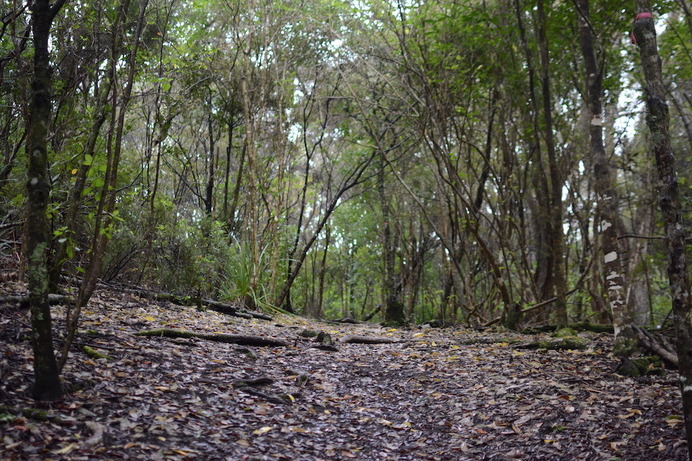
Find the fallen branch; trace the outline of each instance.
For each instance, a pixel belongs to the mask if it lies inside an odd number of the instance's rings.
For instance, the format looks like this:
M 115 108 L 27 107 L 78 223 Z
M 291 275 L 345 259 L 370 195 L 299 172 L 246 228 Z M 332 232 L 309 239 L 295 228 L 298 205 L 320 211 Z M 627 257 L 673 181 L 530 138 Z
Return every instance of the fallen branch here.
M 285 396 L 280 396 L 264 392 L 248 387 L 242 387 L 238 389 L 245 393 L 256 396 L 261 398 L 272 403 L 279 404 L 291 404 L 295 399 L 294 395 L 289 397 L 290 394 L 286 394 Z
M 28 309 L 30 305 L 29 295 L 22 296 L 12 295 L 6 296 L 0 297 L 0 304 L 13 304 L 18 305 L 19 308 L 24 309 Z M 65 295 L 55 294 L 48 294 L 48 300 L 49 304 L 53 305 L 64 304 L 75 304 L 75 299 L 71 297 Z
M 354 335 L 342 337 L 339 341 L 343 343 L 360 344 L 389 344 L 402 342 L 401 340 L 389 338 L 379 337 L 360 336 Z
M 193 296 L 183 296 L 170 293 L 153 291 L 141 288 L 131 288 L 117 286 L 118 289 L 131 293 L 139 297 L 159 301 L 166 301 L 178 305 L 204 307 L 211 310 L 228 315 L 244 318 L 253 318 L 265 320 L 273 320 L 272 316 L 266 314 L 248 311 L 231 304 L 221 302 L 209 299 L 205 299 Z M 108 283 L 103 285 L 111 287 Z
M 645 329 L 638 326 L 633 326 L 633 330 L 634 330 L 641 346 L 658 355 L 664 360 L 673 365 L 678 366 L 678 358 L 677 354 L 669 343 L 663 341 L 659 341 L 655 336 Z
M 589 272 L 589 269 L 592 263 L 590 259 L 584 271 L 580 277 L 577 281 L 572 289 L 565 292 L 563 296 L 566 298 L 580 289 L 585 278 Z M 545 300 L 522 310 L 518 313 L 520 317 L 527 313 L 548 305 L 557 301 L 558 297 L 554 297 L 549 299 Z M 504 316 L 501 315 L 481 325 L 485 328 L 490 326 L 501 321 Z
M 184 330 L 158 329 L 156 330 L 148 330 L 135 333 L 138 336 L 176 338 L 197 338 L 212 341 L 242 345 L 248 346 L 265 347 L 284 347 L 290 345 L 286 341 L 278 339 L 248 335 L 222 334 L 217 334 L 197 333 Z
M 233 387 L 239 388 L 242 387 L 254 387 L 270 385 L 274 383 L 273 379 L 266 377 L 262 377 L 258 378 L 241 380 L 238 380 L 233 383 Z

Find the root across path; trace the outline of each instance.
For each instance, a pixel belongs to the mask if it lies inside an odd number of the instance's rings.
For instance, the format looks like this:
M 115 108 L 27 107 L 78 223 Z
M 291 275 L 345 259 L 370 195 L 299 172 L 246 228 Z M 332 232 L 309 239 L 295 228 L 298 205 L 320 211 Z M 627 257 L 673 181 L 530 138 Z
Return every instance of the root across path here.
M 497 332 L 480 333 L 461 329 L 391 329 L 375 325 L 318 323 L 295 317 L 277 317 L 271 321 L 239 318 L 105 290 L 97 292 L 83 315 L 82 329 L 62 378 L 69 393 L 63 401 L 42 406 L 29 399 L 32 374 L 27 312 L 11 309 L 0 317 L 0 458 L 5 459 L 105 459 L 397 460 L 618 459 L 683 460 L 688 456 L 674 372 L 636 379 L 614 374 L 618 362 L 609 354 L 609 334 L 581 333 L 588 346 L 582 350 L 526 349 L 537 337 Z M 306 330 L 325 332 L 335 344 L 318 344 L 315 338 L 300 334 Z M 195 332 L 191 335 L 170 333 L 148 336 L 136 333 L 154 331 Z M 103 354 L 103 359 L 83 352 L 82 345 Z M 258 343 L 217 340 L 247 338 Z M 61 313 L 58 307 L 54 311 L 59 329 Z

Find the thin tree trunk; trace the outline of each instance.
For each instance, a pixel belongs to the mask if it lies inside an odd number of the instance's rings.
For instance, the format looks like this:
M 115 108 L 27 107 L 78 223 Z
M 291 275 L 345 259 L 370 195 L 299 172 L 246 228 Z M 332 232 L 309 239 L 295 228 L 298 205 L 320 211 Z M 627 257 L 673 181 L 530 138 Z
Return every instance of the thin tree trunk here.
M 67 209 L 63 223 L 65 228 L 63 238 L 58 242 L 50 269 L 51 285 L 57 287 L 62 270 L 70 251 L 70 245 L 73 245 L 77 234 L 77 220 L 79 209 L 82 203 L 82 195 L 87 182 L 87 176 L 93 164 L 93 159 L 101 129 L 107 118 L 109 109 L 107 102 L 110 93 L 112 81 L 108 79 L 99 90 L 99 94 L 95 109 L 95 113 L 89 133 L 83 148 L 81 157 L 82 161 L 75 177 L 75 183 L 68 193 L 67 204 Z M 91 163 L 85 160 L 91 156 Z
M 60 399 L 63 393 L 59 377 L 59 371 L 52 340 L 52 322 L 50 308 L 48 301 L 49 285 L 48 258 L 49 225 L 46 214 L 50 193 L 47 147 L 52 108 L 51 89 L 52 84 L 48 43 L 53 20 L 64 4 L 66 0 L 59 0 L 51 7 L 49 0 L 35 0 L 32 5 L 32 27 L 34 47 L 34 74 L 32 82 L 26 151 L 28 155 L 27 214 L 25 224 L 28 267 L 28 284 L 30 304 L 34 361 L 34 384 L 32 392 L 35 399 L 50 401 Z
M 549 168 L 550 186 L 549 209 L 547 214 L 549 223 L 548 228 L 549 248 L 548 250 L 552 268 L 552 290 L 556 299 L 555 305 L 558 325 L 564 326 L 568 322 L 565 293 L 566 289 L 566 271 L 564 255 L 563 216 L 562 190 L 563 186 L 562 175 L 557 157 L 553 132 L 552 107 L 549 66 L 550 60 L 546 33 L 547 23 L 543 0 L 537 2 L 538 22 L 537 32 L 541 67 L 541 82 L 544 124 L 544 135 Z
M 327 223 L 326 228 L 326 233 L 324 241 L 324 248 L 322 252 L 322 256 L 320 262 L 318 274 L 318 290 L 316 304 L 313 314 L 314 317 L 318 318 L 322 316 L 326 275 L 327 263 L 327 259 L 331 242 L 331 227 Z
M 258 214 L 257 169 L 257 155 L 254 136 L 256 128 L 255 118 L 251 112 L 251 98 L 248 86 L 248 80 L 250 76 L 250 63 L 246 61 L 246 67 L 243 71 L 241 82 L 241 87 L 245 125 L 245 146 L 247 150 L 248 176 L 248 188 L 249 194 L 247 202 L 248 212 L 248 228 L 251 259 L 249 287 L 250 292 L 245 295 L 245 306 L 250 309 L 254 309 L 257 305 L 255 296 L 259 281 L 259 262 L 260 258 L 258 236 L 259 231 Z
M 100 275 L 102 263 L 113 221 L 117 191 L 118 170 L 122 148 L 125 120 L 125 114 L 130 101 L 137 64 L 136 60 L 141 34 L 144 27 L 144 17 L 149 0 L 143 0 L 140 4 L 139 16 L 137 22 L 133 45 L 129 55 L 128 72 L 120 105 L 117 111 L 113 110 L 108 144 L 113 143 L 112 152 L 109 157 L 101 200 L 98 207 L 96 225 L 93 233 L 90 259 L 81 285 L 78 293 L 76 305 L 73 310 L 69 311 L 66 320 L 67 332 L 59 364 L 61 370 L 64 366 L 67 360 L 69 349 L 76 333 L 81 310 L 88 302 L 95 289 L 97 280 Z M 119 52 L 119 47 L 114 45 L 111 70 L 114 81 L 117 70 L 117 61 L 114 54 Z M 130 1 L 126 1 L 121 7 L 121 15 L 126 11 Z
M 532 129 L 532 136 L 528 146 L 527 161 L 532 161 L 531 178 L 537 199 L 531 204 L 531 223 L 535 229 L 535 249 L 536 267 L 532 278 L 534 295 L 541 301 L 553 297 L 552 263 L 550 257 L 549 243 L 551 230 L 549 217 L 543 204 L 550 201 L 549 187 L 546 176 L 540 139 L 541 129 L 539 119 L 540 110 L 536 90 L 534 56 L 528 41 L 527 32 L 523 19 L 525 8 L 520 0 L 514 0 L 514 5 L 520 39 L 526 62 L 528 78 L 527 88 L 531 111 L 529 115 Z M 539 317 L 545 317 L 544 312 L 538 312 Z
M 590 21 L 589 0 L 577 0 L 579 23 L 579 35 L 585 66 L 586 99 L 590 112 L 590 148 L 595 178 L 594 186 L 597 196 L 597 204 L 599 208 L 601 252 L 603 256 L 603 272 L 610 308 L 612 313 L 615 336 L 614 351 L 626 354 L 631 347 L 634 335 L 626 299 L 627 288 L 625 282 L 623 265 L 617 238 L 616 222 L 618 211 L 618 200 L 606 155 L 603 137 L 602 106 L 603 91 L 602 87 L 603 71 L 597 60 Z
M 385 180 L 386 180 L 385 169 L 387 165 L 384 158 L 384 153 L 380 152 L 378 156 L 380 160 L 378 178 L 378 193 L 380 202 L 382 217 L 382 262 L 384 270 L 384 281 L 383 285 L 385 304 L 385 313 L 384 318 L 385 322 L 393 324 L 403 324 L 405 321 L 404 305 L 401 298 L 402 289 L 400 276 L 395 269 L 395 248 L 394 236 L 392 230 L 392 221 L 394 218 L 391 213 Z
M 208 171 L 207 182 L 205 189 L 205 196 L 204 201 L 205 207 L 205 211 L 208 217 L 212 218 L 213 208 L 213 196 L 216 172 L 215 173 L 216 155 L 216 146 L 214 134 L 213 107 L 212 99 L 210 94 L 209 99 L 209 104 L 207 118 L 209 141 Z
M 672 150 L 669 131 L 669 113 L 662 76 L 661 61 L 658 51 L 655 27 L 648 0 L 636 0 L 635 5 L 637 14 L 634 24 L 633 36 L 639 48 L 644 75 L 644 90 L 647 108 L 647 124 L 651 132 L 651 136 L 659 179 L 659 198 L 664 224 L 668 254 L 668 272 L 677 340 L 677 350 L 682 391 L 682 399 L 688 447 L 692 447 L 692 301 L 690 297 L 690 284 L 686 258 L 685 232 L 674 156 Z M 689 456 L 692 460 L 692 449 Z

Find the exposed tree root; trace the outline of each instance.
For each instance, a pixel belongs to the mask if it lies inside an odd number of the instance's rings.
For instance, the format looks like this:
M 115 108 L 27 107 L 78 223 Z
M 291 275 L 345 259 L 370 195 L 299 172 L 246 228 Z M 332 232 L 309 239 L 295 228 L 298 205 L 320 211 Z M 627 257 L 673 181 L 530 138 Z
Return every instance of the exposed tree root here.
M 341 338 L 339 341 L 343 343 L 371 344 L 389 344 L 402 342 L 401 340 L 389 338 L 364 336 L 351 335 Z
M 137 332 L 136 335 L 141 336 L 155 337 L 176 338 L 197 338 L 212 341 L 228 343 L 248 346 L 265 347 L 284 347 L 290 344 L 283 340 L 272 338 L 248 335 L 198 333 L 182 330 L 160 329 Z

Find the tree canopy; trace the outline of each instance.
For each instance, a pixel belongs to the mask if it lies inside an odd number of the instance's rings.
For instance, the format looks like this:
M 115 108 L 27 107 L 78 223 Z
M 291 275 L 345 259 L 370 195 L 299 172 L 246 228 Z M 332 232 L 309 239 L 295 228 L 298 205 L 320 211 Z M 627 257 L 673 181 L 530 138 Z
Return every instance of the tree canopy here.
M 589 322 L 651 326 L 670 322 L 671 300 L 667 286 L 663 221 L 657 207 L 656 178 L 641 91 L 643 83 L 638 51 L 630 34 L 635 11 L 617 1 L 552 3 L 541 0 L 450 1 L 387 1 L 153 0 L 34 2 L 10 0 L 0 6 L 0 228 L 3 260 L 16 265 L 24 238 L 20 227 L 27 204 L 27 184 L 39 162 L 50 191 L 44 208 L 27 208 L 46 217 L 45 257 L 52 290 L 65 285 L 65 276 L 80 284 L 77 306 L 66 324 L 72 331 L 98 280 L 141 286 L 177 294 L 240 301 L 248 308 L 292 312 L 315 317 L 373 319 L 392 323 L 437 321 L 475 326 Z M 689 226 L 692 137 L 690 105 L 690 12 L 685 0 L 657 2 L 652 11 L 659 33 L 665 94 L 670 104 L 670 136 L 680 183 L 684 224 Z M 48 45 L 50 68 L 49 114 L 45 119 L 45 158 L 34 158 L 36 124 L 31 103 L 42 69 L 33 64 L 41 48 L 31 32 L 43 3 L 55 9 Z M 615 292 L 608 276 L 618 270 L 620 292 Z M 593 151 L 593 136 L 603 136 L 599 150 Z

